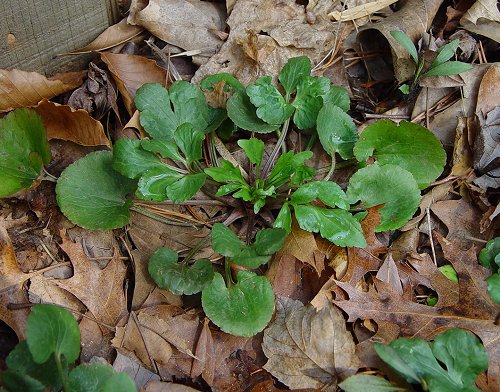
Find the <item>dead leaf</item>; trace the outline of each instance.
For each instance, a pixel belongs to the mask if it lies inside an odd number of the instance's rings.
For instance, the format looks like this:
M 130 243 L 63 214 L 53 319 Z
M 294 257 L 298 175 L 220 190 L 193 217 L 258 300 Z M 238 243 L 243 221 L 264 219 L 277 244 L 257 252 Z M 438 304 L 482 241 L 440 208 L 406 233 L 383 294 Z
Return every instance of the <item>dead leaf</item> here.
M 481 1 L 476 1 L 460 20 L 460 24 L 466 29 L 472 32 L 485 36 L 494 40 L 500 44 L 500 15 L 498 11 L 496 0 L 479 0 Z
M 178 384 L 169 382 L 155 381 L 149 381 L 144 388 L 144 392 L 197 392 L 198 390 L 182 384 Z
M 30 302 L 35 303 L 47 303 L 59 305 L 71 310 L 78 314 L 83 312 L 85 308 L 81 302 L 77 298 L 67 291 L 60 288 L 56 283 L 57 279 L 47 278 L 41 275 L 36 275 L 31 278 L 28 293 L 30 296 Z
M 35 72 L 27 72 L 15 69 L 10 70 L 0 69 L 0 90 L 3 94 L 0 94 L 0 112 L 6 112 L 21 107 L 31 106 L 35 105 L 43 99 L 49 99 L 76 88 L 82 84 L 86 72 L 74 72 L 63 74 L 58 74 L 51 78 L 47 78 L 44 76 Z
M 457 126 L 452 160 L 453 166 L 450 175 L 460 177 L 465 176 L 470 173 L 473 163 L 472 151 L 468 141 L 470 133 L 473 133 L 473 126 L 478 123 L 473 118 L 459 117 Z
M 41 117 L 47 132 L 48 139 L 60 139 L 74 142 L 81 145 L 88 146 L 92 146 L 103 145 L 110 146 L 110 142 L 104 133 L 104 129 L 101 123 L 91 117 L 87 111 L 81 109 L 77 110 L 67 105 L 62 105 L 43 99 L 34 109 Z
M 336 20 L 345 21 L 349 21 L 365 17 L 370 15 L 381 10 L 386 7 L 396 2 L 398 0 L 377 0 L 366 3 L 354 6 L 342 11 L 343 12 L 335 11 L 329 14 L 329 16 Z
M 67 54 L 73 54 L 90 53 L 90 52 L 106 50 L 126 42 L 140 34 L 143 30 L 143 28 L 139 26 L 128 24 L 126 17 L 119 22 L 111 26 L 110 26 L 93 41 L 84 47 Z
M 301 271 L 304 265 L 296 257 L 289 255 L 284 255 L 279 258 L 275 257 L 266 273 L 266 277 L 270 282 L 273 288 L 275 295 L 301 300 L 303 296 L 301 273 Z
M 353 285 L 341 282 L 336 283 L 349 294 L 349 300 L 335 300 L 334 303 L 344 310 L 349 316 L 348 322 L 353 322 L 357 319 L 368 319 L 389 321 L 400 326 L 402 335 L 406 337 L 417 337 L 429 340 L 447 328 L 462 328 L 470 330 L 479 337 L 489 354 L 490 362 L 488 373 L 490 385 L 498 385 L 500 373 L 500 328 L 494 324 L 500 308 L 492 302 L 487 292 L 485 279 L 491 272 L 478 264 L 476 251 L 473 247 L 467 251 L 462 250 L 457 242 L 451 242 L 437 234 L 438 240 L 444 252 L 445 258 L 452 264 L 456 271 L 459 279 L 459 300 L 456 306 L 432 307 L 408 301 L 395 293 L 384 282 L 377 281 L 377 292 L 373 287 L 367 294 L 356 289 Z M 439 289 L 446 290 L 446 286 Z
M 269 361 L 263 367 L 291 389 L 304 388 L 320 388 L 325 391 L 336 391 L 338 381 L 356 372 L 359 366 L 359 361 L 354 352 L 355 348 L 352 336 L 346 329 L 344 319 L 340 311 L 330 304 L 317 311 L 312 305 L 304 306 L 301 302 L 283 297 L 277 299 L 277 312 L 276 319 L 264 330 L 263 351 Z
M 146 58 L 141 56 L 125 54 L 101 53 L 101 58 L 107 65 L 117 85 L 119 90 L 123 97 L 124 103 L 129 115 L 133 114 L 135 110 L 134 99 L 136 91 L 141 86 L 146 83 L 159 83 L 165 86 L 166 80 L 166 71 L 157 65 L 155 61 Z
M 384 262 L 383 262 L 376 275 L 376 278 L 387 283 L 392 287 L 394 291 L 400 295 L 403 295 L 403 289 L 401 281 L 396 264 L 393 258 L 391 253 L 389 252 Z
M 79 324 L 80 329 L 81 343 L 80 362 L 89 362 L 92 358 L 97 357 L 103 358 L 109 361 L 112 361 L 115 355 L 115 349 L 111 346 L 111 341 L 115 333 L 115 329 L 96 322 L 94 321 L 94 317 L 90 311 L 84 314 L 87 317 L 82 317 Z
M 457 241 L 461 249 L 465 250 L 471 247 L 474 243 L 473 238 L 486 239 L 484 235 L 479 232 L 479 226 L 481 218 L 481 213 L 476 207 L 462 198 L 463 199 L 442 201 L 436 203 L 431 206 L 432 212 L 445 224 L 448 229 L 448 233 L 446 237 L 449 241 Z
M 190 374 L 193 379 L 201 375 L 205 381 L 210 386 L 212 386 L 215 378 L 215 355 L 214 342 L 211 331 L 209 327 L 209 320 L 206 318 L 203 325 L 203 328 L 197 342 L 195 353 L 196 358 L 194 359 Z
M 115 325 L 118 321 L 127 311 L 127 306 L 123 286 L 125 277 L 126 269 L 119 257 L 120 255 L 117 249 L 115 249 L 115 254 L 106 267 L 102 269 L 93 261 L 89 260 L 84 251 L 81 244 L 72 242 L 67 235 L 64 230 L 61 230 L 61 237 L 63 241 L 60 245 L 61 249 L 67 254 L 73 266 L 74 274 L 70 279 L 62 280 L 57 280 L 57 285 L 75 295 L 92 313 L 96 320 L 111 325 Z
M 284 244 L 276 254 L 274 259 L 278 260 L 285 255 L 292 255 L 305 264 L 311 265 L 316 271 L 319 277 L 324 269 L 324 262 L 322 262 L 315 257 L 315 252 L 319 252 L 319 249 L 316 243 L 315 237 L 313 233 L 304 230 L 300 228 L 295 218 L 294 220 L 293 218 L 291 232 L 287 237 Z
M 148 370 L 141 365 L 132 353 L 126 352 L 123 350 L 118 349 L 116 358 L 113 364 L 114 370 L 118 372 L 124 372 L 128 374 L 134 381 L 138 390 L 142 390 L 141 388 L 145 387 L 149 382 L 156 382 L 160 380 L 160 377 L 156 374 Z
M 205 63 L 218 49 L 222 42 L 214 32 L 224 30 L 226 16 L 224 6 L 220 4 L 195 0 L 150 0 L 145 8 L 143 2 L 139 0 L 133 0 L 130 9 L 128 20 L 130 24 L 142 26 L 157 37 L 168 43 L 179 47 L 187 51 L 194 50 L 202 50 L 201 56 L 195 57 L 195 63 L 200 64 Z
M 400 262 L 404 260 L 408 254 L 416 252 L 419 244 L 419 238 L 420 234 L 417 228 L 414 228 L 407 231 L 402 232 L 399 237 L 392 242 L 390 249 L 395 260 Z

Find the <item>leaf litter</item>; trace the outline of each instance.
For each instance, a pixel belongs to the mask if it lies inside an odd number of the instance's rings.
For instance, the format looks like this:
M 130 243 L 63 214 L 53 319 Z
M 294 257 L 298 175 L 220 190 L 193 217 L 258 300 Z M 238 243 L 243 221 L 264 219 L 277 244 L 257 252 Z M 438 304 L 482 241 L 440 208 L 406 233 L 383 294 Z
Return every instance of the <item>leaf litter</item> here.
M 79 322 L 82 338 L 82 361 L 102 360 L 131 375 L 138 387 L 146 391 L 179 390 L 278 390 L 283 387 L 336 390 L 338 384 L 357 372 L 361 376 L 384 375 L 397 387 L 408 387 L 390 372 L 375 351 L 373 342 L 389 343 L 399 337 L 431 339 L 448 328 L 461 328 L 474 332 L 489 354 L 489 368 L 475 382 L 481 390 L 493 391 L 500 381 L 498 307 L 489 296 L 485 279 L 492 273 L 477 263 L 477 255 L 484 242 L 494 236 L 498 211 L 498 92 L 491 87 L 498 84 L 498 66 L 487 64 L 461 75 L 462 81 L 427 81 L 413 108 L 414 122 L 416 116 L 455 154 L 438 183 L 431 184 L 418 203 L 397 200 L 414 216 L 401 231 L 390 231 L 383 206 L 361 190 L 351 190 L 352 197 L 359 197 L 370 209 L 360 224 L 368 246 L 341 248 L 302 228 L 293 219 L 291 233 L 266 272 L 277 296 L 275 316 L 263 333 L 251 338 L 230 336 L 203 317 L 197 296 L 178 296 L 157 287 L 147 272 L 147 262 L 155 250 L 166 245 L 184 258 L 208 234 L 213 223 L 230 218 L 228 208 L 210 204 L 214 199 L 195 196 L 192 204 L 162 206 L 161 219 L 144 215 L 144 211 L 157 212 L 146 204 L 132 213 L 129 229 L 114 231 L 114 245 L 97 238 L 92 246 L 109 251 L 90 255 L 85 243 L 74 243 L 64 231 L 72 226 L 57 209 L 38 210 L 43 188 L 35 182 L 33 188 L 1 202 L 0 318 L 21 339 L 25 337 L 29 307 L 33 302 L 54 303 L 72 311 Z M 17 107 L 34 106 L 44 122 L 49 137 L 69 140 L 80 156 L 109 145 L 120 133 L 131 132 L 135 137 L 145 135 L 136 116 L 127 132 L 123 127 L 136 112 L 134 101 L 137 91 L 145 82 L 169 86 L 175 66 L 153 51 L 149 58 L 134 52 L 114 53 L 106 50 L 136 38 L 144 29 L 158 38 L 195 54 L 194 63 L 203 64 L 192 79 L 199 82 L 204 76 L 222 71 L 232 73 L 246 85 L 264 74 L 275 77 L 290 56 L 309 55 L 319 75 L 342 72 L 343 86 L 350 86 L 351 109 L 357 111 L 356 123 L 364 129 L 371 122 L 365 115 L 384 116 L 377 89 L 389 79 L 402 81 L 409 71 L 408 56 L 389 35 L 391 30 L 405 31 L 415 43 L 428 30 L 435 16 L 445 14 L 438 1 L 408 2 L 400 9 L 387 7 L 391 2 L 357 2 L 362 13 L 354 16 L 336 4 L 319 0 L 304 6 L 295 1 L 278 4 L 264 0 L 239 0 L 229 3 L 228 34 L 224 23 L 225 11 L 220 3 L 188 1 L 174 5 L 184 12 L 183 23 L 150 11 L 170 1 L 155 1 L 145 8 L 136 2 L 129 18 L 112 27 L 79 52 L 101 51 L 101 65 L 90 64 L 86 80 L 81 72 L 47 77 L 18 70 L 0 70 L 0 88 L 8 93 L 0 98 L 0 111 L 7 112 Z M 498 38 L 492 33 L 498 24 L 495 2 L 478 2 L 468 10 L 460 10 L 460 25 L 473 33 L 475 53 L 485 50 L 480 46 Z M 30 248 L 17 238 L 11 239 L 12 226 L 4 219 L 14 214 L 38 216 L 45 229 L 33 231 L 32 242 L 30 253 L 50 259 L 52 266 L 31 270 L 22 255 Z M 349 75 L 344 75 L 348 49 L 355 51 L 375 86 L 365 83 L 362 92 Z M 223 139 L 225 157 L 252 174 L 247 161 L 240 158 L 235 138 Z M 388 152 L 367 134 L 367 151 L 354 152 L 368 160 L 384 160 Z M 209 258 L 215 266 L 221 262 L 207 241 L 195 258 Z M 457 26 L 449 9 L 448 23 L 437 39 L 446 38 Z M 375 48 L 362 42 L 373 29 L 381 32 Z M 443 265 L 451 265 L 458 277 L 458 283 L 450 281 L 442 272 Z M 304 149 L 304 134 L 294 134 L 293 148 Z M 51 141 L 52 155 L 63 154 L 65 144 Z M 267 150 L 277 140 L 269 134 L 261 137 Z M 420 186 L 429 170 L 416 164 L 414 169 L 421 173 Z M 408 23 L 410 14 L 423 16 L 422 23 Z M 353 19 L 365 26 L 344 40 L 354 29 Z M 364 112 L 362 102 L 374 106 L 376 114 Z M 464 99 L 457 98 L 457 85 L 464 85 Z M 72 274 L 49 276 L 71 266 Z M 196 32 L 187 27 L 193 18 L 198 20 Z M 411 113 L 411 100 L 398 103 Z M 65 158 L 59 172 L 76 158 Z M 439 106 L 448 95 L 455 100 Z M 60 249 L 45 246 L 59 241 Z M 204 13 L 200 3 L 212 10 Z

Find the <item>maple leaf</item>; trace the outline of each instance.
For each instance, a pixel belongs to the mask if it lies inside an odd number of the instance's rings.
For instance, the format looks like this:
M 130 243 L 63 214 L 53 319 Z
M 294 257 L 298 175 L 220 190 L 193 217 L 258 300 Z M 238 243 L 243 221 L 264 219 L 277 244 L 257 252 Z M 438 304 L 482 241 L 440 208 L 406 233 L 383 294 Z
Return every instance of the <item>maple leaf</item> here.
M 376 286 L 371 288 L 367 294 L 356 289 L 352 284 L 343 282 L 336 282 L 349 296 L 349 300 L 337 300 L 333 302 L 345 311 L 349 316 L 348 322 L 352 322 L 358 319 L 368 319 L 388 321 L 397 324 L 401 329 L 401 335 L 408 337 L 417 337 L 429 340 L 444 330 L 451 328 L 462 328 L 474 332 L 481 340 L 489 354 L 490 362 L 488 373 L 488 381 L 490 385 L 497 385 L 500 381 L 500 328 L 494 323 L 500 308 L 491 301 L 486 290 L 486 284 L 484 280 L 489 274 L 488 270 L 477 264 L 476 251 L 474 247 L 465 252 L 454 242 L 449 241 L 440 235 L 436 234 L 438 240 L 443 250 L 445 258 L 452 264 L 457 273 L 459 281 L 459 301 L 452 306 L 432 307 L 412 302 L 408 300 L 391 290 L 390 286 L 376 279 Z M 446 291 L 446 286 L 438 289 Z
M 113 257 L 105 268 L 101 269 L 98 264 L 88 259 L 81 244 L 75 243 L 71 241 L 64 230 L 61 230 L 61 237 L 63 241 L 60 245 L 61 249 L 67 254 L 71 261 L 74 270 L 74 274 L 71 278 L 63 280 L 59 280 L 55 282 L 59 287 L 71 293 L 81 301 L 91 312 L 97 321 L 111 325 L 115 325 L 122 316 L 127 313 L 127 305 L 125 295 L 123 288 L 123 283 L 125 278 L 126 268 L 121 261 L 119 253 L 116 248 Z

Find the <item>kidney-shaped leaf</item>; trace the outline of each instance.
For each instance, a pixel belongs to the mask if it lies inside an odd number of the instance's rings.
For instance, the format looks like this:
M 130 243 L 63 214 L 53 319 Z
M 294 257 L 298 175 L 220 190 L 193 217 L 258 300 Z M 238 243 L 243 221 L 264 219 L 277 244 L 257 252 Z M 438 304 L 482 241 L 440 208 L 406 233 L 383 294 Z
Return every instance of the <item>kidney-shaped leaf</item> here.
M 373 156 L 381 165 L 392 164 L 400 166 L 410 172 L 418 183 L 420 189 L 425 188 L 440 175 L 446 162 L 446 154 L 440 142 L 432 132 L 420 125 L 405 121 L 401 122 L 399 126 L 390 120 L 380 120 L 365 129 L 354 147 L 354 153 L 357 159 L 361 162 Z
M 259 118 L 256 113 L 256 108 L 251 102 L 249 97 L 245 91 L 237 91 L 227 100 L 227 110 L 228 116 L 239 128 L 260 133 L 267 133 L 275 130 L 278 126 L 274 124 L 268 124 Z
M 155 282 L 160 288 L 166 289 L 177 295 L 189 295 L 197 293 L 210 284 L 214 274 L 211 262 L 207 259 L 202 259 L 198 260 L 191 266 L 178 263 L 178 253 L 166 248 L 160 248 L 150 257 L 148 265 L 148 271 Z
M 47 164 L 51 160 L 50 148 L 46 138 L 46 134 L 41 120 L 37 114 L 33 111 L 28 109 L 17 109 L 0 120 L 0 197 L 5 197 L 15 193 L 22 189 L 29 187 L 40 174 L 42 169 L 43 164 Z
M 385 204 L 379 211 L 381 215 L 381 222 L 375 229 L 376 232 L 397 229 L 404 225 L 413 215 L 419 206 L 420 198 L 420 191 L 416 182 L 411 173 L 399 166 L 389 164 L 381 166 L 377 164 L 373 164 L 358 171 L 351 177 L 347 191 L 348 198 L 352 204 L 360 200 L 366 209 L 381 204 Z
M 163 166 L 161 160 L 152 152 L 143 149 L 140 140 L 125 139 L 116 140 L 113 151 L 113 162 L 112 167 L 121 174 L 132 179 L 137 179 L 147 171 L 154 168 Z
M 80 331 L 77 323 L 73 315 L 68 311 L 58 306 L 47 304 L 39 304 L 34 306 L 28 318 L 27 327 L 27 341 L 29 349 L 35 362 L 41 364 L 47 361 L 53 352 L 59 359 L 63 354 L 65 359 L 69 363 L 73 363 L 78 358 L 80 351 Z
M 135 385 L 131 378 L 126 373 L 118 373 L 110 366 L 97 363 L 90 364 L 82 364 L 71 371 L 68 378 L 69 389 L 73 392 L 103 392 L 107 391 L 134 392 L 137 390 Z
M 127 195 L 134 192 L 137 185 L 136 181 L 129 179 L 112 169 L 112 153 L 107 151 L 98 151 L 87 155 L 67 167 L 61 174 L 57 183 L 56 190 L 57 201 L 61 210 L 71 222 L 85 228 L 93 230 L 107 230 L 121 227 L 127 224 L 130 216 L 129 209 L 132 205 L 132 201 Z
M 225 332 L 237 336 L 252 336 L 263 330 L 270 320 L 274 312 L 274 293 L 271 285 L 265 277 L 257 275 L 249 271 L 240 271 L 237 276 L 237 283 L 227 287 L 221 274 L 216 273 L 210 285 L 202 291 L 202 305 L 207 317 Z

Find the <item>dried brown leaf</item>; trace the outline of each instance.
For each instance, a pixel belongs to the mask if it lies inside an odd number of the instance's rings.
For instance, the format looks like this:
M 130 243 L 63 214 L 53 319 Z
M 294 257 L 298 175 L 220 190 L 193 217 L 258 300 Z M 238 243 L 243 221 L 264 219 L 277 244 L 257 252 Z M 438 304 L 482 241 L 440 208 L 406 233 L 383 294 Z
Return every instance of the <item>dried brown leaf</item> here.
M 126 18 L 109 27 L 103 32 L 93 41 L 84 47 L 72 52 L 76 54 L 87 53 L 95 51 L 100 51 L 111 48 L 126 42 L 140 34 L 143 30 L 143 28 L 139 26 L 128 24 Z
M 155 381 L 149 381 L 144 388 L 144 392 L 197 392 L 198 390 L 190 387 L 186 385 L 173 383 L 169 382 Z
M 120 259 L 117 248 L 113 257 L 105 268 L 101 269 L 96 262 L 89 260 L 85 253 L 81 244 L 72 242 L 64 231 L 61 231 L 61 237 L 63 241 L 60 245 L 61 249 L 68 255 L 73 266 L 74 274 L 70 279 L 62 280 L 58 280 L 56 284 L 76 296 L 92 313 L 98 321 L 111 325 L 115 325 L 118 321 L 127 311 L 125 295 L 123 287 L 126 271 L 125 267 Z
M 42 75 L 35 72 L 27 72 L 15 69 L 10 70 L 0 69 L 0 112 L 6 112 L 21 107 L 32 106 L 44 99 L 49 99 L 76 88 L 82 84 L 85 73 L 79 72 L 75 72 L 63 74 L 58 74 L 49 79 Z
M 133 114 L 135 110 L 134 99 L 137 89 L 146 83 L 159 83 L 165 86 L 166 80 L 166 71 L 157 65 L 155 61 L 146 58 L 141 56 L 125 54 L 101 53 L 101 58 L 107 65 L 117 85 L 119 90 L 123 97 L 124 102 L 129 115 Z
M 62 105 L 43 99 L 34 109 L 41 117 L 47 132 L 48 139 L 60 139 L 69 141 L 86 146 L 92 146 L 103 145 L 110 146 L 110 142 L 106 136 L 102 124 L 98 121 L 92 118 L 87 111 L 81 109 L 77 110 L 67 105 Z
M 113 363 L 113 367 L 115 371 L 120 372 L 125 372 L 133 379 L 136 386 L 140 391 L 150 382 L 156 382 L 160 380 L 160 377 L 156 374 L 143 367 L 133 353 L 120 349 L 118 349 L 116 358 Z
M 38 303 L 37 302 L 56 304 L 72 310 L 78 314 L 84 311 L 86 309 L 83 305 L 75 296 L 56 285 L 57 279 L 47 278 L 41 275 L 31 277 L 28 294 L 35 297 L 30 297 L 30 302 Z
M 466 29 L 472 32 L 486 36 L 500 43 L 500 15 L 497 8 L 497 0 L 480 0 L 475 2 L 460 20 L 460 24 Z
M 387 283 L 391 286 L 394 291 L 400 295 L 403 295 L 403 289 L 397 266 L 393 258 L 391 253 L 388 253 L 384 261 L 376 274 L 376 278 Z
M 209 320 L 205 319 L 202 330 L 196 345 L 195 356 L 191 370 L 191 378 L 195 378 L 201 375 L 205 381 L 210 386 L 212 386 L 215 378 L 215 353 L 214 342 L 211 331 L 209 327 Z
M 264 330 L 263 349 L 265 355 L 269 360 L 263 367 L 291 389 L 304 388 L 320 388 L 325 391 L 335 391 L 338 381 L 356 372 L 359 366 L 359 361 L 354 352 L 355 348 L 352 336 L 346 329 L 345 322 L 341 312 L 330 303 L 319 311 L 311 305 L 305 306 L 299 301 L 282 297 L 277 299 L 277 312 L 276 319 Z

